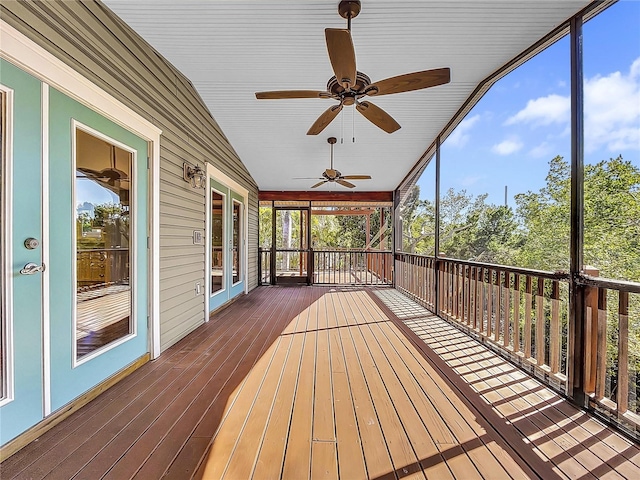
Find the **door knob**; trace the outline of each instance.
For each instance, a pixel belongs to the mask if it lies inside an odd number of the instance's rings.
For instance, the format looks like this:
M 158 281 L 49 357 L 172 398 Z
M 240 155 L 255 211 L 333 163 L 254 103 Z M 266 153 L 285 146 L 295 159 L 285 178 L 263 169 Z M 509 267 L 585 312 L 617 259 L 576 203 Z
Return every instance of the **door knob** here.
M 45 266 L 44 264 L 40 265 L 30 262 L 25 265 L 19 272 L 23 275 L 32 275 L 38 272 L 44 272 L 45 270 Z

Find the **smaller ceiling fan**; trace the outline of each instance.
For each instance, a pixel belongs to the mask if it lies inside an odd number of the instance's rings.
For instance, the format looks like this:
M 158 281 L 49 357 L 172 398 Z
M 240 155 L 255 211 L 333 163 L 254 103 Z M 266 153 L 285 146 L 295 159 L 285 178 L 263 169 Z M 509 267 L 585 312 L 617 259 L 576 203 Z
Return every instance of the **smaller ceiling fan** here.
M 326 183 L 334 182 L 348 188 L 355 188 L 356 185 L 346 180 L 366 180 L 371 179 L 371 175 L 343 175 L 333 167 L 333 146 L 337 141 L 335 137 L 329 137 L 327 141 L 331 146 L 331 159 L 330 168 L 325 170 L 322 174 L 321 181 L 311 186 L 311 188 L 316 188 Z

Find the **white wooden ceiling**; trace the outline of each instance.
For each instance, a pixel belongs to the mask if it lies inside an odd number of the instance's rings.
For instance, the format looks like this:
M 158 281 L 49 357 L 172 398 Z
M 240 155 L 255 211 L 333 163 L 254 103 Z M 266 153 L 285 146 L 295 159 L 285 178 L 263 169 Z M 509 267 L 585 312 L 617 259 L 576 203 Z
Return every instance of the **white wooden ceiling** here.
M 256 100 L 254 92 L 290 89 L 324 90 L 328 80 L 333 74 L 326 50 L 324 28 L 346 28 L 346 22 L 337 12 L 338 0 L 292 2 L 197 0 L 103 0 L 106 4 L 192 81 L 214 117 L 262 190 L 308 190 L 315 180 L 294 180 L 293 177 L 317 177 L 329 166 L 330 150 L 326 139 L 331 136 L 339 138 L 335 148 L 335 167 L 344 174 L 371 174 L 372 180 L 354 182 L 358 191 L 393 191 L 480 82 L 591 2 L 584 0 L 500 0 L 482 1 L 436 0 L 422 1 L 363 0 L 361 14 L 351 22 L 358 70 L 367 74 L 373 82 L 396 75 L 439 67 L 451 67 L 451 83 L 433 88 L 369 99 L 396 119 L 403 128 L 392 134 L 387 134 L 370 123 L 352 107 L 345 107 L 341 115 L 318 136 L 307 136 L 306 132 L 318 116 L 336 101 L 323 99 Z M 347 190 L 337 184 L 326 184 L 317 190 Z

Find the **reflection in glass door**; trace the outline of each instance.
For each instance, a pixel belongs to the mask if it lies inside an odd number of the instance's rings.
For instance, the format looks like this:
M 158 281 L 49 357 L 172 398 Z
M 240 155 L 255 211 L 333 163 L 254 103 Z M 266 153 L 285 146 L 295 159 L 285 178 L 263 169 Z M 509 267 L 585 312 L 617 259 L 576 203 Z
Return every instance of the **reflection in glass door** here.
M 224 224 L 225 216 L 224 212 L 225 196 L 212 189 L 211 192 L 211 282 L 211 295 L 223 290 L 225 287 L 224 270 L 224 239 L 225 229 Z
M 76 353 L 77 359 L 132 333 L 131 312 L 132 299 L 130 262 L 131 212 L 131 176 L 133 153 L 80 129 L 76 129 L 76 172 L 75 176 L 76 238 Z

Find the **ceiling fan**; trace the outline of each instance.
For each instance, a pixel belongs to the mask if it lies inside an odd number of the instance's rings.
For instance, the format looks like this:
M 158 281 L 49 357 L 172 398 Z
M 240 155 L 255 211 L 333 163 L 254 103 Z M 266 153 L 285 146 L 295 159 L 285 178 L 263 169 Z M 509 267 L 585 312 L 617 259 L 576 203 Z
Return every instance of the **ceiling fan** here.
M 334 182 L 349 188 L 355 188 L 356 185 L 346 180 L 366 180 L 371 179 L 371 175 L 343 175 L 333 167 L 333 146 L 337 141 L 335 137 L 329 137 L 327 141 L 331 146 L 331 159 L 330 168 L 325 170 L 322 174 L 321 181 L 311 186 L 311 188 L 316 188 L 326 183 Z
M 339 3 L 338 12 L 342 17 L 347 19 L 347 29 L 325 28 L 326 43 L 331 64 L 335 75 L 327 82 L 327 91 L 299 90 L 256 92 L 256 99 L 276 99 L 321 98 L 338 100 L 340 104 L 334 105 L 321 114 L 308 131 L 306 135 L 316 135 L 323 131 L 335 118 L 345 106 L 356 105 L 356 109 L 366 118 L 375 125 L 388 133 L 393 133 L 401 127 L 389 114 L 379 107 L 368 101 L 360 101 L 364 96 L 378 96 L 417 90 L 444 84 L 450 83 L 450 71 L 449 67 L 416 72 L 392 77 L 373 83 L 367 75 L 356 70 L 355 52 L 351 35 L 351 19 L 356 17 L 360 11 L 362 3 L 358 0 L 344 0 Z

